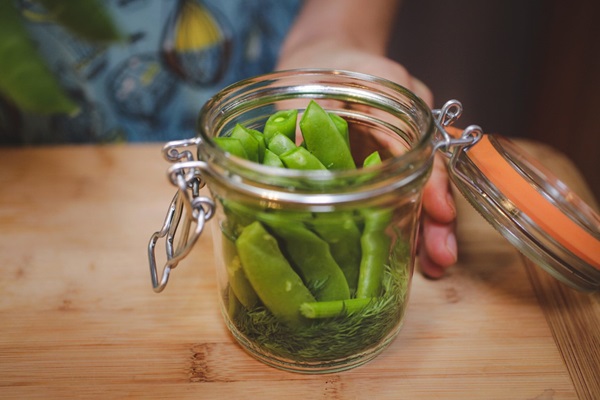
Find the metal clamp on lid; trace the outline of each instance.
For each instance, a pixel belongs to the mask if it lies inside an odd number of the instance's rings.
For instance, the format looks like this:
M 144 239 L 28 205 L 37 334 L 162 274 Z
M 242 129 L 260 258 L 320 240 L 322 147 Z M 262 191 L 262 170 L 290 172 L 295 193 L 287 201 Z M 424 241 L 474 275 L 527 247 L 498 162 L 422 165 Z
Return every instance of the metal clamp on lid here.
M 213 216 L 215 206 L 213 200 L 199 194 L 200 189 L 205 185 L 200 176 L 201 169 L 205 166 L 204 162 L 195 160 L 193 154 L 189 150 L 179 151 L 179 149 L 191 146 L 197 146 L 199 141 L 196 137 L 184 140 L 169 142 L 163 148 L 163 154 L 168 161 L 176 163 L 168 171 L 168 175 L 171 181 L 178 189 L 169 206 L 162 228 L 151 236 L 148 246 L 148 253 L 153 290 L 158 293 L 162 291 L 168 282 L 170 273 L 191 250 L 203 231 L 206 222 Z M 160 280 L 159 280 L 155 250 L 157 242 L 160 238 L 165 238 L 166 260 Z
M 446 129 L 452 125 L 460 116 L 463 110 L 462 105 L 458 100 L 448 100 L 441 109 L 432 110 L 432 113 L 435 118 L 434 121 L 437 127 L 438 139 L 435 149 L 440 151 L 449 158 L 459 150 L 464 150 L 476 144 L 483 137 L 483 130 L 477 125 L 470 125 L 461 132 L 455 128 L 450 131 Z
M 556 278 L 580 291 L 600 291 L 600 217 L 563 183 L 536 161 L 508 139 L 499 135 L 483 134 L 479 127 L 473 125 L 462 131 L 448 126 L 462 113 L 460 103 L 453 101 L 447 103 L 441 111 L 434 113 L 441 138 L 436 147 L 450 158 L 449 167 L 450 177 L 461 192 L 478 212 L 512 244 L 524 254 Z

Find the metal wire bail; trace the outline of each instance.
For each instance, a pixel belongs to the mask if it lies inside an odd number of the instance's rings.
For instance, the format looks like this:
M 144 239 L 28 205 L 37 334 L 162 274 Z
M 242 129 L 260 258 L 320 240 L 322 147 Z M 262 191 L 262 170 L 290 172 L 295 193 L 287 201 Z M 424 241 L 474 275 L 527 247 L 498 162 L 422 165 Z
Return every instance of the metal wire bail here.
M 482 129 L 477 125 L 471 125 L 464 129 L 462 133 L 459 137 L 454 136 L 447 132 L 446 127 L 450 126 L 461 116 L 463 109 L 462 104 L 457 100 L 452 99 L 446 102 L 441 109 L 431 110 L 434 116 L 434 120 L 439 134 L 438 141 L 435 146 L 436 150 L 440 150 L 445 156 L 450 157 L 455 153 L 451 150 L 457 148 L 463 150 L 473 145 L 478 142 L 483 134 Z
M 163 154 L 167 161 L 175 163 L 168 170 L 168 176 L 171 182 L 178 189 L 169 206 L 162 228 L 151 236 L 148 246 L 148 253 L 150 270 L 153 289 L 158 293 L 164 290 L 168 282 L 171 270 L 175 268 L 182 259 L 188 255 L 203 231 L 206 222 L 213 216 L 215 207 L 214 202 L 210 198 L 200 195 L 200 190 L 204 185 L 201 176 L 201 171 L 207 165 L 202 161 L 196 161 L 192 152 L 188 150 L 179 150 L 190 146 L 197 146 L 201 141 L 197 138 L 168 142 L 163 148 Z M 158 272 L 156 257 L 156 245 L 159 240 L 165 238 L 166 261 L 160 279 Z M 179 243 L 175 243 L 177 233 Z

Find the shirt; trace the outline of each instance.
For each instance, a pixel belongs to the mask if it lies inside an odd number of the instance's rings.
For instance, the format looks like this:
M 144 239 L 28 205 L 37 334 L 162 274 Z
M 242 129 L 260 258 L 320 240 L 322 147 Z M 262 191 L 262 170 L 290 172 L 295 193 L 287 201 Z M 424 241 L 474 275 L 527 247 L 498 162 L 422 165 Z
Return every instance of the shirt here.
M 195 136 L 195 119 L 203 104 L 220 89 L 241 79 L 273 70 L 280 46 L 300 6 L 299 0 L 111 0 L 103 2 L 126 40 L 108 45 L 91 43 L 77 37 L 44 15 L 44 10 L 34 2 L 19 2 L 27 29 L 49 67 L 69 94 L 80 105 L 80 112 L 74 116 L 62 115 L 43 116 L 28 114 L 0 102 L 0 129 L 11 133 L 13 141 L 32 144 L 59 143 L 167 141 Z

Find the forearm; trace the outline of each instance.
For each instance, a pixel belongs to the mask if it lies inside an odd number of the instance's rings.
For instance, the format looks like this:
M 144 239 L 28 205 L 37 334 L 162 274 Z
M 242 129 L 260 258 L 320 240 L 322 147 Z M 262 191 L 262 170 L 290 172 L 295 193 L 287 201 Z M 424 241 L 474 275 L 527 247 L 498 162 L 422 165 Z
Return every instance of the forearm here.
M 354 48 L 378 55 L 384 55 L 397 8 L 398 8 L 401 0 L 373 0 L 368 4 L 363 0 L 305 0 L 303 7 L 283 46 L 282 53 L 290 53 L 307 44 L 313 45 L 326 43 L 337 44 Z

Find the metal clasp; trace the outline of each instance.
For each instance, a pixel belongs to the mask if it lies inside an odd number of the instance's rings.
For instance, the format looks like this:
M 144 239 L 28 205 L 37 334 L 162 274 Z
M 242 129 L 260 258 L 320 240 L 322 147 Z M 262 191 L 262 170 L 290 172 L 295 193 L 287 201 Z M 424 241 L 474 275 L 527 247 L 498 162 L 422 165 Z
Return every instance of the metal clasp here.
M 169 142 L 162 149 L 163 155 L 167 161 L 174 163 L 168 170 L 167 174 L 172 184 L 178 189 L 169 206 L 162 228 L 151 236 L 148 246 L 148 252 L 150 271 L 153 289 L 158 293 L 164 289 L 168 282 L 171 270 L 175 268 L 182 259 L 187 256 L 202 233 L 206 222 L 213 216 L 215 207 L 213 199 L 200 195 L 200 190 L 205 184 L 201 178 L 201 171 L 206 168 L 206 163 L 195 159 L 193 153 L 189 150 L 179 150 L 192 146 L 197 147 L 200 141 L 197 137 L 183 140 Z M 156 244 L 161 238 L 165 238 L 166 261 L 163 268 L 162 275 L 159 280 L 156 256 Z
M 441 109 L 432 110 L 437 130 L 437 141 L 435 144 L 435 150 L 439 150 L 449 158 L 459 150 L 465 150 L 475 144 L 481 139 L 483 132 L 481 128 L 477 125 L 471 125 L 464 129 L 460 135 L 451 135 L 445 128 L 450 126 L 461 116 L 463 109 L 462 104 L 457 100 L 448 100 Z

